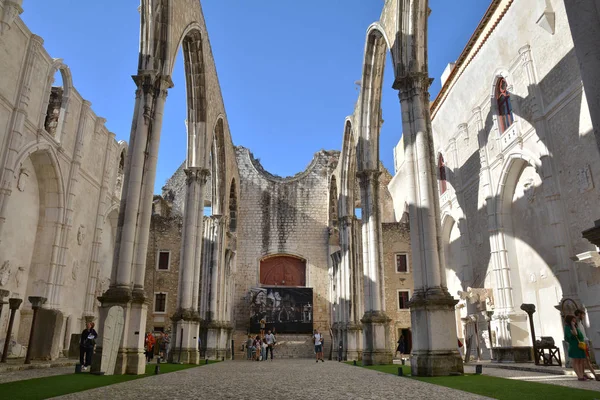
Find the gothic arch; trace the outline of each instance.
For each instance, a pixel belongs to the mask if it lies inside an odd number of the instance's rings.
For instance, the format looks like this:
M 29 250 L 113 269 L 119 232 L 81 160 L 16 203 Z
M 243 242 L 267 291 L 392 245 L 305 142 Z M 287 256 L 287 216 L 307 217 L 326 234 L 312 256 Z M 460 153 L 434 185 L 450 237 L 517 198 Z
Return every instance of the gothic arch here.
M 358 170 L 379 170 L 379 135 L 382 122 L 381 105 L 382 86 L 387 52 L 389 47 L 383 30 L 376 23 L 368 28 L 365 49 L 365 56 L 361 81 L 359 126 L 358 159 Z
M 219 117 L 214 128 L 214 133 L 211 151 L 211 172 L 213 196 L 212 197 L 212 207 L 213 215 L 223 215 L 225 212 L 225 197 L 228 193 L 226 191 L 226 171 L 224 125 L 223 118 Z
M 355 192 L 357 159 L 356 158 L 356 138 L 351 118 L 347 117 L 345 121 L 344 130 L 344 135 L 342 152 L 339 194 L 340 198 L 339 207 L 339 217 L 354 215 L 355 204 L 355 200 L 354 196 Z
M 46 122 L 50 104 L 50 100 L 53 96 L 57 97 L 56 101 L 60 102 L 58 118 L 54 132 L 47 132 L 58 142 L 60 142 L 66 120 L 65 118 L 67 114 L 70 103 L 70 98 L 73 90 L 72 75 L 68 66 L 63 63 L 63 59 L 55 58 L 50 66 L 47 84 L 44 91 L 45 100 L 42 104 L 42 108 L 40 111 L 40 119 L 38 122 L 38 130 L 46 130 Z M 53 89 L 54 77 L 57 72 L 60 72 L 62 79 L 62 91 L 59 95 L 57 92 L 53 93 Z

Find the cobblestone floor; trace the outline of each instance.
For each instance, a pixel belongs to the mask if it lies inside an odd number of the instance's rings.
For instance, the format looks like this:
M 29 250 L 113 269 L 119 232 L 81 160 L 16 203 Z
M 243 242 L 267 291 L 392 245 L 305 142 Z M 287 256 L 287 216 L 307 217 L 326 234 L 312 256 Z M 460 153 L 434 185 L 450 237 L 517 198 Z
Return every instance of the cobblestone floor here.
M 555 375 L 529 371 L 525 371 L 491 368 L 486 368 L 484 364 L 482 371 L 483 375 L 519 380 L 530 382 L 535 382 L 551 384 L 575 388 L 600 391 L 600 382 L 596 381 L 578 381 L 576 376 L 562 375 Z M 475 367 L 470 365 L 464 365 L 464 373 L 475 373 Z
M 317 364 L 311 360 L 295 360 L 277 360 L 270 362 L 230 361 L 142 379 L 59 397 L 63 399 L 100 398 L 107 399 L 146 399 L 150 398 L 191 399 L 199 398 L 210 399 L 308 399 L 312 398 L 321 400 L 340 399 L 388 399 L 400 397 L 414 399 L 430 399 L 434 398 L 463 400 L 480 399 L 485 397 L 405 378 L 329 361 Z
M 6 383 L 16 381 L 60 375 L 71 374 L 74 372 L 74 367 L 71 366 L 67 367 L 41 368 L 9 372 L 4 372 L 0 373 L 0 383 Z

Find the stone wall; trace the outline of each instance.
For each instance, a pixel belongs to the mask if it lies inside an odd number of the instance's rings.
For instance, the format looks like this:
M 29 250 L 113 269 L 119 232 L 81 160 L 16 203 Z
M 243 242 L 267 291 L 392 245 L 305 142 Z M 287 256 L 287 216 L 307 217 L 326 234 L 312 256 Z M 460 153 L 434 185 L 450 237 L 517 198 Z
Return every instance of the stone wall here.
M 236 330 L 245 332 L 250 313 L 247 297 L 250 288 L 259 286 L 259 270 L 260 260 L 265 256 L 279 254 L 289 254 L 305 259 L 307 267 L 306 285 L 314 289 L 314 303 L 313 318 L 315 325 L 324 331 L 329 329 L 330 318 L 329 314 L 328 239 L 328 176 L 340 153 L 323 151 L 318 152 L 306 170 L 292 177 L 284 178 L 275 176 L 265 171 L 247 148 L 239 147 L 236 150 L 240 176 L 240 195 L 237 236 L 237 258 L 236 286 L 234 294 L 234 307 Z
M 410 231 L 408 224 L 402 223 L 382 223 L 383 257 L 385 280 L 385 301 L 386 313 L 392 320 L 391 326 L 393 342 L 396 343 L 399 337 L 398 331 L 402 329 L 409 329 L 411 325 L 410 309 L 399 309 L 398 291 L 403 290 L 409 291 L 409 296 L 412 296 L 414 287 L 413 274 L 411 262 Z M 396 254 L 406 254 L 408 258 L 408 272 L 396 272 Z
M 151 221 L 144 288 L 147 297 L 150 302 L 148 307 L 146 331 L 163 330 L 171 330 L 171 317 L 176 312 L 179 278 L 179 273 L 181 242 L 182 216 L 175 214 L 168 216 L 153 213 Z M 170 251 L 170 261 L 168 270 L 159 270 L 157 258 L 160 251 Z M 166 312 L 155 312 L 155 293 L 166 293 Z
M 522 302 L 535 304 L 538 310 L 534 321 L 537 333 L 552 336 L 559 343 L 562 339 L 560 315 L 555 308 L 563 298 L 578 298 L 572 258 L 579 253 L 596 249 L 580 236 L 596 217 L 600 191 L 594 177 L 600 175 L 600 161 L 563 1 L 551 0 L 543 11 L 526 0 L 502 1 L 494 3 L 432 105 L 432 123 L 435 151 L 444 157 L 448 190 L 440 195 L 442 238 L 448 290 L 455 296 L 469 287 L 494 289 L 495 316 L 492 325 L 500 346 L 530 346 L 528 321 L 519 308 Z M 504 132 L 500 127 L 494 88 L 500 78 L 506 79 L 515 121 Z M 397 217 L 402 211 L 406 195 L 405 173 L 401 157 L 397 157 L 398 171 L 390 185 Z M 600 295 L 583 305 L 594 310 L 600 302 Z M 600 342 L 596 329 L 590 332 L 592 341 Z M 555 23 L 550 25 L 544 12 L 552 14 Z M 497 271 L 508 267 L 509 279 Z M 503 315 L 511 316 L 508 325 Z
M 93 318 L 98 315 L 96 297 L 110 278 L 110 267 L 117 219 L 113 218 L 118 209 L 121 193 L 116 187 L 118 164 L 121 154 L 127 147 L 124 142 L 118 143 L 104 125 L 105 120 L 94 113 L 91 106 L 73 86 L 71 72 L 57 54 L 49 55 L 43 45 L 43 39 L 31 33 L 17 15 L 0 34 L 0 161 L 1 182 L 0 195 L 1 212 L 0 221 L 0 287 L 11 292 L 10 297 L 25 298 L 22 307 L 23 319 L 18 313 L 12 335 L 22 343 L 28 341 L 31 310 L 27 297 L 34 295 L 48 297 L 45 307 L 57 310 L 64 316 L 52 342 L 64 346 L 63 338 L 82 331 L 85 317 Z M 6 311 L 0 318 L 0 340 L 5 336 L 8 316 Z M 62 87 L 54 79 L 58 73 L 62 79 Z M 1 9 L 7 2 L 0 2 Z

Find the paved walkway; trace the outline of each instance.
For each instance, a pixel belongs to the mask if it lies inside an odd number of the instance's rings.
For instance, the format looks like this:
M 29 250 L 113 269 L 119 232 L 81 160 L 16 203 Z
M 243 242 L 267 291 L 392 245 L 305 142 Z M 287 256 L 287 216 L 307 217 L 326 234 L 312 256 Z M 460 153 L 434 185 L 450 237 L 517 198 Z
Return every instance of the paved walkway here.
M 317 364 L 311 360 L 302 359 L 298 360 L 276 360 L 272 362 L 229 361 L 123 383 L 64 396 L 59 398 L 78 400 L 85 398 L 128 399 L 146 399 L 150 398 L 187 399 L 205 398 L 226 399 L 312 399 L 326 400 L 337 399 L 390 399 L 400 397 L 414 399 L 430 399 L 434 398 L 455 400 L 483 399 L 483 397 L 460 391 L 401 377 L 335 362 L 327 361 Z

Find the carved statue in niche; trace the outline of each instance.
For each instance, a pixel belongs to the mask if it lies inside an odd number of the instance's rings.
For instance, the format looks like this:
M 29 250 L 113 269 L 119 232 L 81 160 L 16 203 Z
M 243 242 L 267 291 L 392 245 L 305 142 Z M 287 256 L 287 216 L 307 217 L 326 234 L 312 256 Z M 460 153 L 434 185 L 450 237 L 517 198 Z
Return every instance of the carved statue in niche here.
M 121 192 L 122 188 L 123 174 L 122 174 L 119 172 L 117 176 L 116 184 L 115 187 L 115 191 L 116 195 L 119 195 Z
M 22 192 L 25 191 L 26 183 L 30 173 L 26 168 L 21 168 L 19 174 L 17 185 L 18 190 Z
M 0 286 L 4 286 L 8 283 L 10 276 L 11 270 L 10 265 L 10 261 L 6 260 L 0 268 Z
M 25 267 L 21 266 L 19 266 L 15 275 L 15 277 L 16 287 L 19 288 L 21 284 L 25 270 Z
M 533 178 L 529 178 L 524 184 L 524 189 L 523 189 L 525 197 L 529 203 L 533 203 L 535 199 L 535 189 L 534 182 Z
M 78 230 L 77 237 L 77 241 L 79 245 L 83 245 L 82 244 L 85 238 L 85 227 L 84 225 L 80 225 Z

